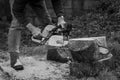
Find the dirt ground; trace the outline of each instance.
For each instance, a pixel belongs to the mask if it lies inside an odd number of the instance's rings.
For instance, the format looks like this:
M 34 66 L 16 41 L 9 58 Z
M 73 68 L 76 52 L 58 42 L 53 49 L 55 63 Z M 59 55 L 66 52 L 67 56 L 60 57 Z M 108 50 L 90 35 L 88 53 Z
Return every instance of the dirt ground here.
M 2 76 L 0 77 L 2 80 L 6 79 L 5 80 L 9 77 L 9 79 L 7 80 L 66 80 L 69 75 L 69 65 L 66 63 L 61 63 L 52 61 L 42 60 L 39 58 L 39 54 L 38 56 L 21 56 L 20 59 L 23 64 L 25 69 L 22 71 L 16 71 L 10 67 L 10 63 L 9 65 L 10 62 L 8 56 L 9 58 L 9 54 L 6 52 L 7 53 L 1 52 L 2 54 L 6 54 L 8 55 L 4 56 L 4 60 L 1 59 L 0 65 L 3 70 L 3 72 L 1 69 L 0 74 L 0 75 L 4 75 L 4 77 Z M 5 78 L 5 74 L 7 73 L 7 75 Z

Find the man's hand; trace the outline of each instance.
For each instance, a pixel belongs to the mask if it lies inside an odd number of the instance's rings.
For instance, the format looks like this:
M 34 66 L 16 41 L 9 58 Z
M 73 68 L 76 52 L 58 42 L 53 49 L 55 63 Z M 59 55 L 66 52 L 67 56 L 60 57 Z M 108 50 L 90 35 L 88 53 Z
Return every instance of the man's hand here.
M 62 29 L 63 34 L 67 36 L 70 35 L 70 31 L 72 30 L 72 24 L 70 24 L 64 21 L 64 17 L 62 16 L 60 17 L 58 17 L 58 27 L 59 25 L 63 28 Z
M 63 16 L 59 16 L 61 17 L 58 17 L 58 21 L 57 25 L 63 27 L 61 28 L 65 28 L 65 25 L 66 23 Z

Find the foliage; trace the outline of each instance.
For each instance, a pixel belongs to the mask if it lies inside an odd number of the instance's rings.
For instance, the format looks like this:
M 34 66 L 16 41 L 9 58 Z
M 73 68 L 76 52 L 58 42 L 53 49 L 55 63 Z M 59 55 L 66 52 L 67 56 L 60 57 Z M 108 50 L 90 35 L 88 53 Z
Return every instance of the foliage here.
M 99 4 L 96 8 L 95 10 L 98 9 L 96 10 L 102 13 L 104 13 L 113 14 L 119 12 L 120 8 L 120 1 L 118 0 L 98 0 Z
M 82 37 L 90 37 L 105 36 L 107 37 L 108 45 L 108 46 L 110 50 L 113 55 L 113 58 L 108 61 L 103 62 L 102 64 L 97 66 L 97 70 L 101 70 L 97 78 L 101 80 L 117 80 L 118 77 L 120 77 L 120 61 L 119 63 L 120 59 L 119 55 L 120 53 L 120 35 L 119 37 L 120 30 L 119 32 L 120 28 L 120 1 L 118 0 L 99 0 L 99 5 L 97 7 L 93 8 L 94 10 L 86 13 L 82 16 L 80 17 L 74 17 L 70 20 L 73 20 L 71 21 L 74 27 L 73 31 L 71 33 L 71 38 Z M 104 70 L 108 69 L 107 70 L 107 71 Z M 102 67 L 102 71 L 101 69 Z M 113 74 L 112 72 L 113 70 Z M 83 67 L 82 68 L 83 70 Z M 89 73 L 88 74 L 89 76 Z
M 115 32 L 120 30 L 120 25 L 119 20 L 120 22 L 120 17 L 119 13 L 117 13 L 110 15 L 106 13 L 102 14 L 104 13 L 89 12 L 91 13 L 86 13 L 86 14 L 80 17 L 76 17 L 72 19 L 74 20 L 72 22 L 75 28 L 72 33 L 72 37 L 76 37 L 91 36 L 96 36 L 105 35 L 110 37 L 111 33 L 111 32 Z

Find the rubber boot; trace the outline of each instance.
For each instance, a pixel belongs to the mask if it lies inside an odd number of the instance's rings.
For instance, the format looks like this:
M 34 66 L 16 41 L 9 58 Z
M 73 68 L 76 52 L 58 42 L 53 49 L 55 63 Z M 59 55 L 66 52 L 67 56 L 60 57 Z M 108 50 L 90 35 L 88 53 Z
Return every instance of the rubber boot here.
M 19 62 L 19 57 L 17 52 L 10 52 L 10 64 L 12 68 L 18 71 L 21 70 L 25 69 L 24 68 L 20 61 Z

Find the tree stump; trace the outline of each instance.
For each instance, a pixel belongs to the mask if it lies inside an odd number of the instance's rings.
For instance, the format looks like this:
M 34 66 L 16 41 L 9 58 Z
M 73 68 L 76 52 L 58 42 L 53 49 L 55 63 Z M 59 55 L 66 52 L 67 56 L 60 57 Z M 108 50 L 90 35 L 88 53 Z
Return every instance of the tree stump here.
M 106 38 L 107 37 L 92 37 L 88 38 L 82 38 L 70 39 L 68 43 L 68 46 L 69 48 L 74 61 L 70 64 L 70 75 L 75 76 L 79 78 L 85 76 L 90 77 L 97 76 L 97 73 L 98 75 L 100 69 L 97 68 L 98 64 L 100 65 L 101 63 L 99 62 L 102 62 L 111 58 L 112 56 L 112 55 L 109 51 L 107 47 Z

